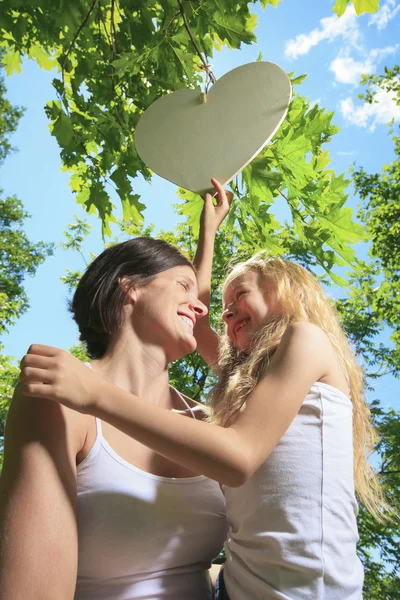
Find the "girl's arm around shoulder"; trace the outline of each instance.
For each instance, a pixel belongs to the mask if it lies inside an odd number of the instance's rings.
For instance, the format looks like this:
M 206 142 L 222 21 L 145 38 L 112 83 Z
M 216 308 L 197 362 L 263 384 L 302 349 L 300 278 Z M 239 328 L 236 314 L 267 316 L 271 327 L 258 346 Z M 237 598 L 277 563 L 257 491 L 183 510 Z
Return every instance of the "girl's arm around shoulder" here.
M 312 384 L 324 376 L 329 367 L 330 343 L 325 334 L 316 326 L 306 323 L 297 323 L 289 326 L 264 375 L 252 393 L 248 396 L 245 408 L 230 427 L 223 427 L 190 419 L 180 420 L 180 416 L 165 412 L 137 398 L 133 401 L 123 393 L 114 394 L 111 387 L 98 395 L 99 401 L 94 411 L 98 417 L 110 423 L 169 459 L 231 487 L 239 487 L 249 479 L 269 455 L 288 428 L 298 412 Z M 101 398 L 106 391 L 107 405 Z
M 44 346 L 33 347 L 29 368 L 25 368 L 25 381 L 29 394 L 42 395 L 79 411 L 89 413 L 107 422 L 167 458 L 185 467 L 231 487 L 238 487 L 248 480 L 272 451 L 294 419 L 312 384 L 325 376 L 328 370 L 332 351 L 328 337 L 317 327 L 307 323 L 296 323 L 288 327 L 263 376 L 253 391 L 247 398 L 245 407 L 230 427 L 224 427 L 192 419 L 188 419 L 151 404 L 103 379 L 66 352 Z M 32 367 L 36 362 L 35 355 L 40 355 L 40 370 Z M 41 373 L 45 374 L 46 383 L 36 383 Z
M 77 529 L 75 513 L 76 489 L 76 456 L 85 442 L 85 431 L 81 424 L 82 416 L 46 399 L 24 397 L 22 386 L 18 385 L 11 403 L 6 426 L 5 439 L 4 464 L 0 479 L 0 597 L 15 600 L 26 598 L 30 600 L 72 600 L 76 584 L 77 566 Z

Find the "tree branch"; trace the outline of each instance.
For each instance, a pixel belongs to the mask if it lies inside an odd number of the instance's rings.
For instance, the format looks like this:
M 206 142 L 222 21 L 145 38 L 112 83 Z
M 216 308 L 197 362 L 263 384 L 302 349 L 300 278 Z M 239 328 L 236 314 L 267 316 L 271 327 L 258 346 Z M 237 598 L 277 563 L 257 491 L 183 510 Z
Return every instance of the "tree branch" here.
M 181 0 L 178 0 L 181 15 L 183 19 L 184 25 L 188 33 L 192 43 L 202 63 L 202 67 L 205 71 L 212 82 L 215 83 L 216 79 L 214 75 L 210 69 L 195 39 L 191 30 L 184 11 L 183 5 Z
M 64 81 L 64 71 L 67 58 L 73 47 L 82 30 L 88 21 L 98 1 L 99 0 L 93 0 L 92 4 L 86 16 L 75 34 L 65 55 L 62 68 L 62 77 Z

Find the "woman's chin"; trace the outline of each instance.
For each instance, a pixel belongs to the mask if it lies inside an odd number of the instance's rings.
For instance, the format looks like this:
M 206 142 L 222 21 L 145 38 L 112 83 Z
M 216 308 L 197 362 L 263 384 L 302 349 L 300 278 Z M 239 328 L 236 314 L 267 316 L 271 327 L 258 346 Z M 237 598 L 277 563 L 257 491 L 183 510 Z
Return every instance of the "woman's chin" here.
M 194 336 L 188 336 L 179 340 L 179 342 L 176 346 L 176 352 L 179 356 L 178 355 L 176 359 L 182 358 L 196 350 L 197 346 L 197 342 Z

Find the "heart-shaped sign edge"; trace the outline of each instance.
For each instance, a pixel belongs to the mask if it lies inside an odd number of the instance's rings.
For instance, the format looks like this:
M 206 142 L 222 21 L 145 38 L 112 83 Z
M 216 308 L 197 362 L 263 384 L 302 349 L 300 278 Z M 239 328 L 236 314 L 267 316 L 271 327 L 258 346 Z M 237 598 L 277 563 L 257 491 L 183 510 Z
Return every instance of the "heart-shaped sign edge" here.
M 202 194 L 212 189 L 210 179 L 215 176 L 224 186 L 228 183 L 257 156 L 273 136 L 286 116 L 292 92 L 290 80 L 284 71 L 277 65 L 270 62 L 260 61 L 240 66 L 228 72 L 210 88 L 204 104 L 201 91 L 190 89 L 180 90 L 161 97 L 148 108 L 140 118 L 135 131 L 135 143 L 138 154 L 152 171 L 175 184 L 198 194 Z

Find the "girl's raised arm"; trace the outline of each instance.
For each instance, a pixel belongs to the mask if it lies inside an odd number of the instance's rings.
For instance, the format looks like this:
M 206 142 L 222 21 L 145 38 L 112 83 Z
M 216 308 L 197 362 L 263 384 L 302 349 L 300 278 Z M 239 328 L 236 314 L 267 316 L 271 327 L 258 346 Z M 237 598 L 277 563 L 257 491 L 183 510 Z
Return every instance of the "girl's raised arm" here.
M 198 245 L 194 261 L 197 277 L 199 293 L 199 298 L 209 309 L 210 303 L 212 269 L 215 239 L 216 233 L 219 226 L 229 211 L 230 205 L 232 200 L 233 194 L 222 187 L 217 180 L 213 179 L 211 181 L 217 192 L 217 204 L 214 206 L 212 194 L 206 194 L 204 198 L 204 207 L 202 212 Z M 197 342 L 197 350 L 205 361 L 214 368 L 216 364 L 218 356 L 218 336 L 211 327 L 208 315 L 197 321 L 194 332 Z

